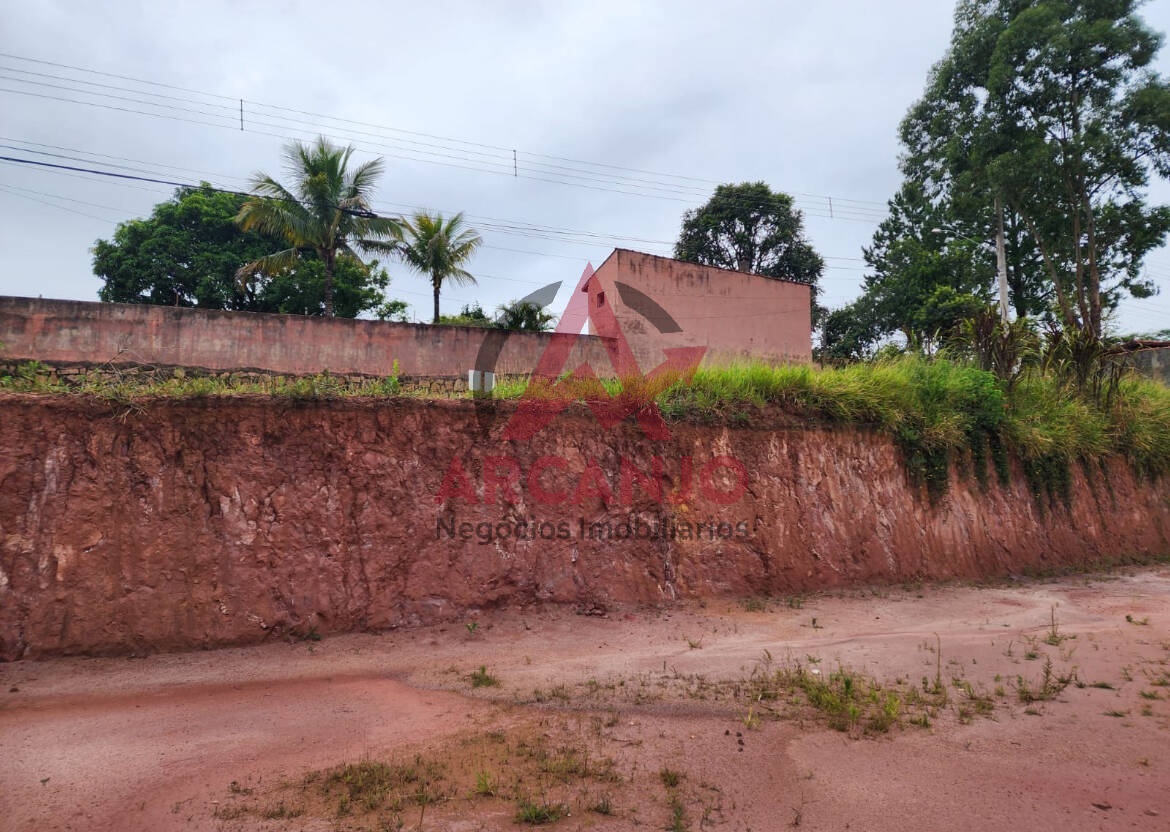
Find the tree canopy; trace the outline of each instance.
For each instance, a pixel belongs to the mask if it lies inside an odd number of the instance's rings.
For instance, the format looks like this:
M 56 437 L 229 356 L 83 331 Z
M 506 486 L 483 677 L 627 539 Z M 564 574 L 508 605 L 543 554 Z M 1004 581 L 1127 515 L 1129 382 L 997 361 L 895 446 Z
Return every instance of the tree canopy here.
M 719 185 L 706 204 L 685 214 L 680 235 L 675 246 L 675 259 L 809 284 L 813 290 L 814 320 L 818 309 L 816 302 L 819 282 L 825 263 L 805 237 L 801 212 L 795 208 L 789 195 L 773 191 L 763 182 Z
M 1052 303 L 1063 324 L 1100 336 L 1103 316 L 1126 293 L 1145 298 L 1154 290 L 1139 272 L 1145 254 L 1163 243 L 1170 228 L 1170 207 L 1146 205 L 1145 193 L 1151 174 L 1170 175 L 1170 86 L 1149 68 L 1163 40 L 1136 15 L 1139 0 L 961 0 L 955 12 L 955 27 L 949 51 L 931 71 L 924 96 L 911 109 L 901 127 L 904 172 L 948 194 L 957 210 L 969 214 L 1000 199 L 1030 238 Z
M 241 285 L 236 276 L 239 267 L 285 248 L 284 241 L 266 233 L 241 230 L 233 220 L 247 198 L 218 191 L 205 184 L 200 188 L 177 188 L 173 198 L 155 206 L 150 217 L 120 223 L 110 240 L 97 240 L 93 250 L 94 273 L 104 281 L 98 297 L 105 302 L 144 303 L 216 309 L 320 315 L 324 313 L 324 266 L 314 255 L 299 261 L 292 268 Z M 335 270 L 335 302 L 337 314 L 351 318 L 387 303 L 383 294 L 389 282 L 388 274 L 374 262 L 370 267 L 360 266 L 348 258 L 340 259 Z
M 863 359 L 884 338 L 898 332 L 909 345 L 927 345 L 988 298 L 996 277 L 991 245 L 997 224 L 996 205 L 1002 206 L 1006 273 L 1010 305 L 1018 318 L 1039 318 L 1099 339 L 1106 314 L 1126 293 L 1145 298 L 1155 289 L 1141 274 L 1142 260 L 1170 231 L 1170 207 L 1146 205 L 1145 192 L 1151 175 L 1170 175 L 1170 87 L 1148 68 L 1162 40 L 1135 14 L 1136 0 L 959 0 L 950 47 L 930 73 L 924 94 L 900 125 L 905 181 L 864 255 L 869 268 L 859 300 L 825 317 L 820 350 L 824 360 Z
M 881 339 L 897 332 L 910 345 L 929 349 L 962 319 L 983 308 L 990 299 L 990 289 L 995 280 L 994 263 L 989 250 L 977 240 L 956 235 L 946 208 L 929 200 L 920 185 L 908 181 L 888 204 L 889 215 L 879 226 L 870 245 L 862 250 L 869 269 L 864 279 L 862 296 L 853 303 L 827 314 L 823 320 L 820 354 L 823 360 L 856 360 L 868 357 Z
M 495 326 L 503 329 L 540 332 L 550 330 L 556 320 L 556 315 L 546 311 L 539 305 L 535 303 L 517 300 L 499 307 Z
M 546 331 L 551 328 L 556 319 L 555 315 L 546 311 L 538 304 L 518 300 L 499 306 L 496 317 L 490 319 L 478 302 L 464 305 L 458 315 L 441 315 L 438 323 L 448 325 L 470 326 L 487 328 L 537 332 Z

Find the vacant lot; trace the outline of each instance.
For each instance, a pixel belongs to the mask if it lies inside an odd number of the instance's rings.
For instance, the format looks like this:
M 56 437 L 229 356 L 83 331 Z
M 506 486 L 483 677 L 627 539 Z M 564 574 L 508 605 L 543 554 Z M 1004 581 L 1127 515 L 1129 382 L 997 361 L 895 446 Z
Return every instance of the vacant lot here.
M 69 659 L 0 665 L 0 827 L 6 830 L 93 829 L 263 830 L 513 829 L 546 822 L 559 829 L 992 829 L 1166 829 L 1170 823 L 1170 570 L 1164 567 L 989 587 L 900 587 L 801 597 L 721 601 L 669 609 L 528 609 L 471 616 L 467 624 L 205 652 L 131 658 Z

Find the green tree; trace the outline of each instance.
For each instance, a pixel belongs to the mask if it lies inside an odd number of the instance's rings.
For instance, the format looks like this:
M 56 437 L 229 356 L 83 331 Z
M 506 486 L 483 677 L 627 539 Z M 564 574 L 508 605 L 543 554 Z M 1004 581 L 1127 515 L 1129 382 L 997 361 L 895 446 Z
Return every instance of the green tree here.
M 773 191 L 763 182 L 719 185 L 706 204 L 685 214 L 680 235 L 675 246 L 675 257 L 680 260 L 804 283 L 812 287 L 814 326 L 820 309 L 816 302 L 824 262 L 805 237 L 801 212 L 795 209 L 790 195 Z
M 816 348 L 815 357 L 824 364 L 838 364 L 862 361 L 871 357 L 874 347 L 883 336 L 874 311 L 871 297 L 864 294 L 848 305 L 828 312 L 822 316 L 820 345 Z
M 241 228 L 281 238 L 287 247 L 251 261 L 239 269 L 239 276 L 247 280 L 259 275 L 271 276 L 290 269 L 307 254 L 314 254 L 323 265 L 323 303 L 325 316 L 334 316 L 334 281 L 339 255 L 349 256 L 360 268 L 366 268 L 356 250 L 390 252 L 394 250 L 392 241 L 401 231 L 400 220 L 375 215 L 370 207 L 370 198 L 375 182 L 384 169 L 380 158 L 358 165 L 351 173 L 349 166 L 354 147 L 334 147 L 322 136 L 312 146 L 293 141 L 285 149 L 286 167 L 295 180 L 290 190 L 267 174 L 259 173 L 252 180 L 254 197 L 245 202 L 236 218 Z
M 200 188 L 179 188 L 172 199 L 155 206 L 149 218 L 120 222 L 111 240 L 97 240 L 93 249 L 93 272 L 105 282 L 98 295 L 105 302 L 142 303 L 222 309 L 255 309 L 256 297 L 237 285 L 235 273 L 239 266 L 279 249 L 281 241 L 257 232 L 242 232 L 232 221 L 244 200 L 239 196 L 216 191 L 206 184 Z
M 931 72 L 924 97 L 914 105 L 901 127 L 906 170 L 986 206 L 998 201 L 1017 217 L 1032 239 L 1063 325 L 1100 337 L 1103 315 L 1126 293 L 1142 298 L 1152 293 L 1154 286 L 1139 275 L 1144 256 L 1163 242 L 1170 228 L 1170 208 L 1144 203 L 1150 175 L 1170 176 L 1170 86 L 1149 69 L 1162 41 L 1137 15 L 1138 0 L 960 0 L 950 50 Z
M 111 240 L 97 240 L 93 250 L 93 272 L 105 282 L 97 294 L 105 302 L 142 303 L 260 312 L 278 312 L 319 315 L 323 313 L 324 265 L 313 255 L 297 262 L 294 268 L 241 285 L 235 276 L 240 267 L 284 248 L 283 240 L 257 231 L 242 231 L 234 220 L 246 200 L 245 196 L 217 191 L 205 183 L 200 188 L 178 188 L 173 198 L 155 206 L 150 217 L 119 223 Z M 383 291 L 390 281 L 384 269 L 361 269 L 346 258 L 339 262 L 336 276 L 337 314 L 352 318 L 385 302 Z
M 441 315 L 438 323 L 446 325 L 452 325 L 482 327 L 492 327 L 492 322 L 479 304 L 479 302 L 463 305 L 458 315 Z
M 556 315 L 546 311 L 536 303 L 521 301 L 515 301 L 498 307 L 498 314 L 494 325 L 498 328 L 512 330 L 541 332 L 551 328 L 556 319 Z
M 279 273 L 262 284 L 259 292 L 262 309 L 258 310 L 303 315 L 324 315 L 326 299 L 326 272 L 324 263 L 315 257 L 302 259 L 292 270 Z M 384 292 L 389 283 L 389 276 L 376 259 L 367 264 L 347 255 L 339 255 L 335 263 L 333 281 L 333 303 L 335 316 L 353 318 L 366 311 L 376 311 L 385 306 L 395 309 L 407 306 L 403 301 L 386 300 Z
M 985 244 L 957 233 L 946 205 L 930 199 L 921 185 L 908 180 L 888 204 L 888 215 L 875 232 L 872 244 L 862 250 L 869 270 L 864 279 L 862 296 L 856 301 L 823 317 L 820 354 L 825 361 L 857 360 L 868 357 L 878 342 L 896 333 L 901 335 L 909 348 L 929 350 L 962 319 L 983 309 L 990 298 L 990 289 L 996 278 L 993 259 Z
M 995 279 L 994 263 L 987 249 L 973 238 L 957 237 L 946 232 L 949 218 L 945 208 L 930 200 L 920 186 L 909 181 L 888 204 L 889 214 L 876 231 L 871 246 L 863 249 L 863 255 L 872 272 L 864 278 L 864 293 L 870 297 L 875 322 L 882 336 L 899 331 L 910 346 L 929 346 L 937 332 L 946 332 L 966 313 L 983 307 L 989 298 L 989 290 Z
M 377 307 L 375 311 L 375 316 L 380 320 L 407 323 L 408 319 L 409 306 L 405 301 L 394 299 L 386 301 Z
M 475 278 L 464 267 L 482 243 L 480 235 L 465 225 L 462 212 L 445 220 L 441 213 L 433 216 L 419 211 L 409 220 L 403 220 L 401 233 L 395 251 L 402 260 L 418 271 L 428 276 L 432 283 L 434 306 L 433 324 L 440 323 L 440 293 L 444 283 L 475 284 Z

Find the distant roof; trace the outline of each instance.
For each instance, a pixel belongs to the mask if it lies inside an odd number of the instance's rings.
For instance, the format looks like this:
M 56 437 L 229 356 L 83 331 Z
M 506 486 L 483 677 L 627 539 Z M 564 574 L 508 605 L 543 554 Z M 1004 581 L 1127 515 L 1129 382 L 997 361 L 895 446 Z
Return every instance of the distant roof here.
M 623 248 L 615 248 L 602 264 L 606 262 L 620 252 L 636 255 L 642 257 L 679 263 L 685 265 L 716 270 L 756 278 L 760 278 L 804 286 L 810 286 L 807 282 L 793 279 L 737 270 L 719 266 L 680 260 L 660 255 Z

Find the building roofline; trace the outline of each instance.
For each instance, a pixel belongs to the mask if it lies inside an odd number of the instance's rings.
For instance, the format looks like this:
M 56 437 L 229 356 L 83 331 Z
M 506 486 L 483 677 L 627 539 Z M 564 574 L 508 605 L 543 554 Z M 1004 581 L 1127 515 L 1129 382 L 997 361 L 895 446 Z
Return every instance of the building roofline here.
M 726 272 L 747 277 L 787 283 L 811 288 L 811 284 L 788 278 L 778 277 L 742 271 L 723 267 L 678 260 L 678 259 L 631 249 L 617 247 L 613 249 L 610 255 L 594 270 L 597 271 L 616 255 L 621 252 L 633 254 L 643 257 L 674 262 L 690 266 Z

